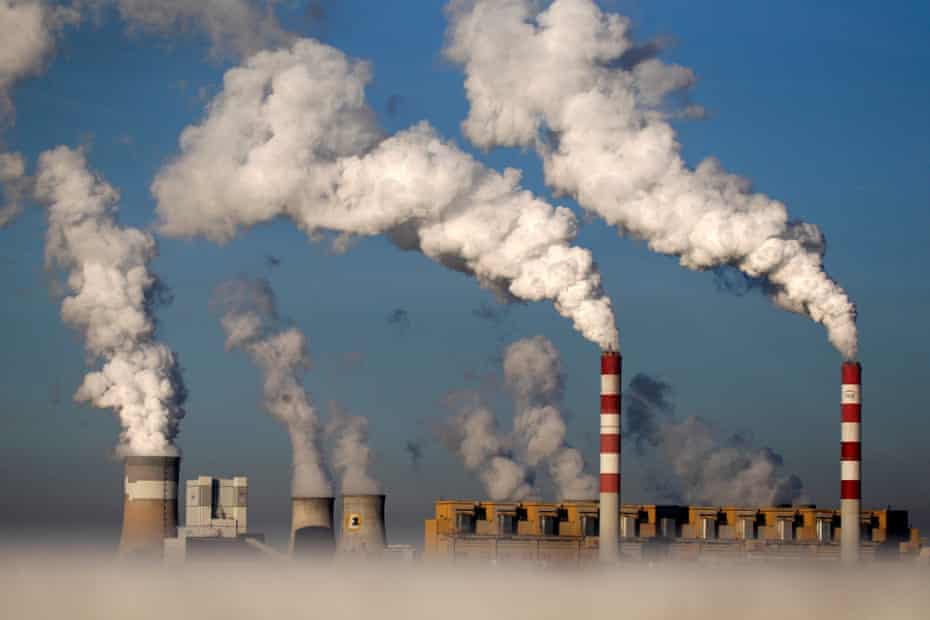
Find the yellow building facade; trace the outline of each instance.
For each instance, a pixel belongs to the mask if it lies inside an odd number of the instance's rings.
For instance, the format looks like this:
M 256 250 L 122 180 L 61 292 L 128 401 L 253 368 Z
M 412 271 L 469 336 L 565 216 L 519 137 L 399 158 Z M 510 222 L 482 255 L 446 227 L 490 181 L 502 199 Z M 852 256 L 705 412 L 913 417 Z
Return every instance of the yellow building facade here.
M 839 557 L 840 523 L 839 511 L 808 506 L 783 506 L 762 508 L 623 504 L 620 517 L 621 551 L 626 558 L 660 559 L 665 558 L 689 559 L 772 557 L 830 559 Z M 594 501 L 550 503 L 532 501 L 520 502 L 497 502 L 466 500 L 441 500 L 436 502 L 434 517 L 425 521 L 424 538 L 424 555 L 426 559 L 489 561 L 525 561 L 545 563 L 586 563 L 596 561 L 598 544 L 598 503 Z M 907 511 L 882 509 L 862 512 L 863 557 L 888 556 L 916 556 L 920 548 L 919 532 L 909 526 Z

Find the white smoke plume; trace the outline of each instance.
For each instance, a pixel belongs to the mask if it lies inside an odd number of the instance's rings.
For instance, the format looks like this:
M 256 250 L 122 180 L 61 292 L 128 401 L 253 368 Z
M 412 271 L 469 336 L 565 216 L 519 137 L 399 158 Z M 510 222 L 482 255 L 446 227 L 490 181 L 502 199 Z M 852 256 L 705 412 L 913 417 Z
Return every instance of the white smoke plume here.
M 39 0 L 0 0 L 0 121 L 13 113 L 13 107 L 9 91 L 21 79 L 41 73 L 54 50 L 56 34 L 65 26 L 77 23 L 80 19 L 79 13 L 71 7 L 50 4 Z
M 332 460 L 333 468 L 341 477 L 341 493 L 345 495 L 378 494 L 381 490 L 381 485 L 373 478 L 371 471 L 374 460 L 368 441 L 368 421 L 365 417 L 351 415 L 345 407 L 332 400 L 329 409 L 329 421 L 326 427 L 326 432 L 332 439 Z
M 455 411 L 442 428 L 441 438 L 450 450 L 461 458 L 467 470 L 477 471 L 490 498 L 496 500 L 520 500 L 536 494 L 535 481 L 538 470 L 545 466 L 559 499 L 594 499 L 597 494 L 597 479 L 586 471 L 582 454 L 566 442 L 566 426 L 559 408 L 563 392 L 563 380 L 560 357 L 554 345 L 546 338 L 539 336 L 517 341 L 506 349 L 503 362 L 504 382 L 514 402 L 513 430 L 507 437 L 499 435 L 496 416 L 476 392 L 455 392 L 446 397 L 446 407 Z
M 30 180 L 26 173 L 24 158 L 18 153 L 8 153 L 0 152 L 0 197 L 0 228 L 7 226 L 21 213 L 24 200 L 29 190 Z
M 226 349 L 239 348 L 245 351 L 262 371 L 263 379 L 264 408 L 287 428 L 292 450 L 292 497 L 332 497 L 332 485 L 324 461 L 321 447 L 322 425 L 308 393 L 301 381 L 311 365 L 305 336 L 297 327 L 280 328 L 274 293 L 267 280 L 242 278 L 221 283 L 214 292 L 212 304 L 221 314 L 221 322 L 227 336 Z
M 533 495 L 535 491 L 529 468 L 515 459 L 511 449 L 511 438 L 499 436 L 496 416 L 482 401 L 479 394 L 469 391 L 459 391 L 447 395 L 443 405 L 453 412 L 440 429 L 440 439 L 452 452 L 461 458 L 466 469 L 477 472 L 489 498 L 494 501 L 521 500 Z
M 653 463 L 647 466 L 648 478 L 661 497 L 656 501 L 710 505 L 745 505 L 752 506 L 799 503 L 803 496 L 803 484 L 797 476 L 784 474 L 782 457 L 770 449 L 756 445 L 749 437 L 737 433 L 726 438 L 709 422 L 693 415 L 680 420 L 674 416 L 670 395 L 671 389 L 667 383 L 641 373 L 634 376 L 624 396 L 624 438 L 634 443 L 639 453 L 653 458 Z
M 520 340 L 510 345 L 505 352 L 503 366 L 505 382 L 513 397 L 516 409 L 514 420 L 514 440 L 527 465 L 534 467 L 545 461 L 559 499 L 595 499 L 598 491 L 597 478 L 584 471 L 584 461 L 581 453 L 566 443 L 566 426 L 560 411 L 564 383 L 560 355 L 552 342 L 541 335 Z
M 695 79 L 691 70 L 659 61 L 654 53 L 633 44 L 629 19 L 601 11 L 593 0 L 555 0 L 545 8 L 536 0 L 453 0 L 448 6 L 450 26 L 447 56 L 464 67 L 470 110 L 462 128 L 471 142 L 485 149 L 496 145 L 534 147 L 543 160 L 546 183 L 555 190 L 569 195 L 620 232 L 645 241 L 653 251 L 678 257 L 682 266 L 699 271 L 729 265 L 751 278 L 764 280 L 775 305 L 825 325 L 831 343 L 847 358 L 855 358 L 857 347 L 855 309 L 844 290 L 824 273 L 825 240 L 816 226 L 791 220 L 784 204 L 752 191 L 749 181 L 727 173 L 716 159 L 708 158 L 691 171 L 682 159 L 680 146 L 668 119 L 673 112 L 662 104 L 668 95 L 690 88 Z
M 156 242 L 150 234 L 134 228 L 119 226 L 116 219 L 117 190 L 89 171 L 84 153 L 64 147 L 59 147 L 40 155 L 36 183 L 36 198 L 48 206 L 48 227 L 45 256 L 48 267 L 61 267 L 67 274 L 68 295 L 62 301 L 61 317 L 65 323 L 81 331 L 89 358 L 102 361 L 102 369 L 88 373 L 75 396 L 76 400 L 115 410 L 123 429 L 119 449 L 122 454 L 143 455 L 168 455 L 178 453 L 175 444 L 185 393 L 175 356 L 165 345 L 155 340 L 155 324 L 152 307 L 161 289 L 158 281 L 147 266 L 157 253 Z
M 61 28 L 79 21 L 79 13 L 65 6 L 51 6 L 38 0 L 0 0 L 0 130 L 12 123 L 16 115 L 11 96 L 11 89 L 22 79 L 40 74 L 54 51 L 56 37 Z M 10 225 L 22 211 L 31 180 L 26 174 L 26 166 L 21 154 L 14 152 L 4 152 L 0 144 L 0 229 Z
M 210 40 L 212 53 L 217 56 L 226 55 L 243 56 L 263 49 L 287 44 L 293 37 L 282 30 L 274 12 L 274 2 L 259 0 L 83 0 L 83 4 L 99 9 L 115 6 L 120 17 L 130 28 L 149 33 L 174 35 L 194 29 L 202 31 Z
M 603 347 L 617 347 L 617 333 L 609 299 L 604 295 L 590 251 L 571 245 L 578 223 L 569 209 L 547 205 L 519 187 L 519 172 L 509 168 L 502 174 L 488 169 L 452 144 L 441 140 L 426 122 L 385 138 L 365 101 L 364 89 L 372 74 L 366 63 L 349 60 L 340 51 L 304 38 L 289 48 L 258 53 L 225 74 L 223 89 L 208 106 L 205 120 L 184 130 L 180 139 L 180 155 L 161 170 L 152 184 L 163 234 L 179 237 L 205 236 L 217 242 L 229 241 L 239 230 L 285 215 L 314 239 L 325 233 L 338 234 L 337 246 L 344 249 L 352 238 L 386 234 L 403 249 L 415 249 L 450 268 L 473 275 L 480 284 L 507 297 L 530 301 L 549 300 L 585 337 Z

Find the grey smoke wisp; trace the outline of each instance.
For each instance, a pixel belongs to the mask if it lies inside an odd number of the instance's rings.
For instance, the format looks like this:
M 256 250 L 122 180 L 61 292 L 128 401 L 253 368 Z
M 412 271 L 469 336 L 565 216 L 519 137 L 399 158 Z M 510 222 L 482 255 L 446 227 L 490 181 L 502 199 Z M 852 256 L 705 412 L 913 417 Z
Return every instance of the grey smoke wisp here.
M 221 323 L 227 336 L 226 349 L 239 348 L 245 351 L 263 373 L 263 407 L 276 419 L 286 427 L 291 444 L 293 469 L 292 492 L 293 497 L 328 497 L 332 495 L 332 485 L 323 459 L 321 422 L 309 395 L 302 382 L 310 364 L 307 342 L 303 332 L 294 327 L 283 327 L 280 323 L 273 291 L 268 280 L 240 278 L 222 283 L 214 291 L 212 304 L 219 311 Z
M 115 410 L 123 429 L 119 449 L 122 454 L 145 455 L 168 455 L 178 453 L 175 444 L 185 393 L 176 358 L 169 348 L 155 339 L 155 322 L 152 310 L 158 300 L 159 282 L 147 267 L 157 253 L 156 242 L 150 234 L 134 228 L 120 226 L 116 218 L 117 190 L 89 171 L 84 154 L 64 146 L 40 154 L 35 191 L 36 198 L 47 206 L 48 222 L 45 256 L 47 265 L 65 270 L 67 292 L 61 307 L 62 320 L 82 333 L 89 360 L 102 362 L 100 369 L 87 373 L 75 396 L 76 400 Z
M 373 476 L 372 471 L 374 459 L 368 440 L 368 421 L 366 417 L 351 415 L 345 407 L 332 400 L 329 406 L 329 420 L 326 427 L 326 432 L 332 440 L 332 467 L 341 477 L 341 493 L 350 495 L 365 494 L 376 494 L 381 492 L 381 485 Z
M 544 471 L 552 481 L 559 499 L 593 499 L 597 492 L 596 478 L 585 471 L 585 464 L 580 452 L 567 444 L 566 436 L 567 429 L 560 410 L 563 388 L 560 357 L 552 342 L 541 336 L 516 341 L 506 349 L 503 361 L 504 383 L 514 402 L 513 430 L 508 436 L 499 434 L 496 416 L 475 391 L 456 392 L 447 396 L 445 404 L 454 414 L 446 420 L 441 438 L 447 447 L 461 458 L 466 468 L 478 472 L 489 496 L 496 500 L 517 500 L 536 494 L 535 481 L 539 473 Z
M 407 440 L 404 445 L 404 448 L 410 459 L 411 467 L 415 471 L 419 469 L 419 464 L 423 455 L 423 442 L 416 440 Z
M 113 8 L 131 31 L 139 31 L 149 34 L 166 34 L 172 36 L 194 30 L 202 32 L 211 43 L 211 55 L 241 57 L 269 47 L 275 47 L 288 44 L 295 37 L 282 29 L 274 13 L 275 0 L 79 0 L 78 4 L 97 11 Z
M 442 405 L 452 413 L 439 429 L 440 440 L 451 452 L 459 457 L 467 470 L 477 472 L 489 498 L 496 501 L 525 499 L 534 493 L 534 483 L 530 469 L 515 459 L 511 446 L 511 438 L 499 435 L 496 414 L 482 402 L 481 394 L 471 391 L 458 391 L 447 394 Z
M 784 473 L 782 457 L 769 448 L 758 446 L 748 435 L 738 434 L 726 436 L 707 420 L 694 416 L 681 419 L 676 417 L 671 399 L 671 387 L 662 381 L 641 373 L 633 377 L 624 396 L 624 438 L 634 444 L 639 454 L 653 458 L 652 464 L 646 464 L 647 472 L 655 491 L 662 495 L 657 501 L 710 505 L 769 505 L 798 502 L 803 497 L 803 484 L 797 476 Z
M 597 479 L 592 475 L 584 471 L 584 460 L 579 451 L 568 445 L 566 438 L 567 428 L 561 412 L 564 384 L 560 356 L 553 343 L 541 335 L 520 340 L 510 345 L 505 351 L 503 365 L 505 384 L 513 399 L 515 406 L 513 438 L 524 461 L 531 467 L 546 465 L 559 499 L 585 500 L 597 497 Z
M 450 21 L 447 57 L 463 66 L 470 109 L 462 131 L 478 147 L 513 146 L 534 147 L 543 161 L 546 184 L 555 190 L 571 196 L 622 234 L 645 241 L 652 251 L 677 257 L 683 267 L 700 271 L 727 266 L 767 283 L 769 296 L 779 308 L 807 316 L 825 327 L 830 341 L 847 358 L 855 357 L 857 348 L 856 311 L 845 291 L 824 272 L 825 241 L 818 227 L 791 219 L 784 204 L 752 190 L 750 182 L 725 171 L 717 160 L 709 157 L 692 170 L 685 163 L 665 104 L 671 96 L 688 90 L 696 80 L 688 68 L 662 62 L 656 56 L 659 50 L 635 46 L 628 18 L 602 11 L 593 0 L 556 0 L 546 4 L 530 0 L 452 0 L 447 11 Z M 684 110 L 685 117 L 698 115 L 699 110 Z
M 449 268 L 472 275 L 483 286 L 507 298 L 534 301 L 548 300 L 588 339 L 603 347 L 619 345 L 610 301 L 602 291 L 599 274 L 589 251 L 573 244 L 578 221 L 569 209 L 548 205 L 520 187 L 518 170 L 492 171 L 441 137 L 425 122 L 385 137 L 365 99 L 364 90 L 372 75 L 369 64 L 351 60 L 337 50 L 310 39 L 300 39 L 289 48 L 260 52 L 225 74 L 223 90 L 210 102 L 204 120 L 181 133 L 179 156 L 160 170 L 152 185 L 163 234 L 178 237 L 202 236 L 224 243 L 251 226 L 285 215 L 314 240 L 325 234 L 337 234 L 336 247 L 345 249 L 352 238 L 386 235 L 402 249 L 416 250 Z
M 400 308 L 396 308 L 387 315 L 386 320 L 388 324 L 394 326 L 403 333 L 410 327 L 411 323 L 409 313 L 406 309 Z

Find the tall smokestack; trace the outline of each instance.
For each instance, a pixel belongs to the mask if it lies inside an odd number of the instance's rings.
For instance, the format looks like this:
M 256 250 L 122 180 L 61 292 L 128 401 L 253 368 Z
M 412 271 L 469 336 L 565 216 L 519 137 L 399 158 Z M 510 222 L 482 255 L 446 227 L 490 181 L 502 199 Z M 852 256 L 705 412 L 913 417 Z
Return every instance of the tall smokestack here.
M 334 497 L 292 497 L 292 518 L 289 551 L 291 555 L 313 558 L 322 558 L 331 556 L 335 550 L 335 541 L 333 523 Z
M 855 563 L 859 558 L 861 495 L 861 365 L 857 362 L 846 362 L 842 365 L 841 416 L 841 556 L 844 562 Z
M 179 456 L 130 456 L 125 459 L 124 502 L 124 517 L 120 545 L 120 554 L 149 555 L 162 555 L 163 539 L 177 537 L 177 491 L 179 476 Z
M 364 495 L 343 495 L 343 503 L 342 522 L 338 547 L 340 553 L 347 554 L 370 555 L 380 555 L 386 546 L 385 526 L 384 522 L 385 494 L 366 494 Z
M 618 556 L 618 519 L 620 507 L 620 391 L 621 357 L 617 352 L 606 350 L 601 354 L 600 473 L 599 534 L 599 557 L 602 562 L 615 562 Z

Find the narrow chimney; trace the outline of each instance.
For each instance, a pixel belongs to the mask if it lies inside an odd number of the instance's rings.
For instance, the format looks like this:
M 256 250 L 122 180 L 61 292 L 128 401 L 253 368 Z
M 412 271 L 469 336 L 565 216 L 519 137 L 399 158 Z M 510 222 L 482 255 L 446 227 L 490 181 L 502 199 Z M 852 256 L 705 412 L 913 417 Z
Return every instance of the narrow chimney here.
M 599 514 L 599 557 L 602 562 L 615 562 L 618 557 L 618 538 L 619 534 L 618 521 L 620 509 L 620 444 L 621 440 L 620 411 L 620 391 L 621 357 L 616 351 L 603 351 L 601 357 L 600 435 L 600 491 Z
M 335 550 L 335 540 L 333 524 L 334 497 L 292 497 L 292 517 L 289 550 L 290 554 L 297 557 L 305 557 L 313 559 L 319 559 L 331 557 Z
M 384 520 L 385 496 L 378 494 L 343 496 L 342 521 L 338 549 L 341 554 L 355 554 L 363 556 L 373 556 L 380 555 L 386 546 L 385 525 Z
M 845 563 L 856 563 L 859 558 L 860 536 L 861 483 L 861 366 L 858 362 L 845 362 L 842 367 L 841 412 L 841 557 Z
M 125 461 L 124 496 L 124 516 L 120 544 L 120 554 L 162 556 L 164 539 L 177 537 L 177 491 L 179 476 L 179 457 L 151 456 L 128 456 Z

